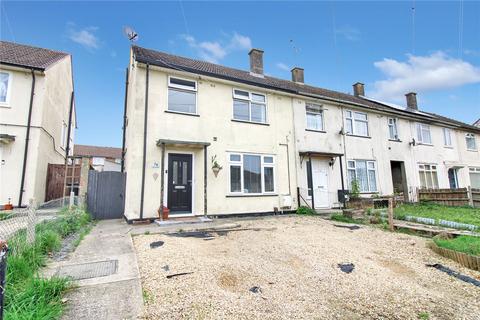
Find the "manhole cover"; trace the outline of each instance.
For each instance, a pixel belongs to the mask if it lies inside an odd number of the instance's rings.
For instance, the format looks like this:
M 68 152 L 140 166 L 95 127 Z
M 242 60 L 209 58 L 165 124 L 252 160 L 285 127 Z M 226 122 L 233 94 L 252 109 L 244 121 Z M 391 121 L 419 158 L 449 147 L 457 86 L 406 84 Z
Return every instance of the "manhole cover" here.
M 60 267 L 57 271 L 56 275 L 60 277 L 66 277 L 70 278 L 74 280 L 79 280 L 100 277 L 111 275 L 117 272 L 118 260 L 109 260 L 105 261 L 102 261 L 90 263 L 79 264 Z

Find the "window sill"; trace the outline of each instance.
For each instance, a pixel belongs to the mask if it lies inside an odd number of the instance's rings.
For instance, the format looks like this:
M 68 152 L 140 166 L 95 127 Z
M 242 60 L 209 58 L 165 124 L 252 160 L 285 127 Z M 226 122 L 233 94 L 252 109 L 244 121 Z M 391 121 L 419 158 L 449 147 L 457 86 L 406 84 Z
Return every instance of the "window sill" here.
M 326 131 L 322 130 L 308 129 L 308 128 L 304 130 L 306 131 L 313 132 L 322 133 L 326 133 Z
M 250 124 L 259 125 L 268 126 L 271 124 L 265 123 L 257 122 L 241 120 L 233 119 L 230 120 L 233 122 L 237 122 Z
M 183 115 L 189 116 L 200 117 L 200 115 L 195 113 L 178 112 L 178 111 L 165 110 L 164 112 L 167 113 Z
M 472 152 L 478 152 L 478 150 L 476 149 L 467 149 L 467 151 Z
M 9 108 L 7 109 L 13 108 L 8 104 L 0 104 L 0 108 Z
M 388 139 L 388 141 L 393 142 L 403 142 L 399 139 Z
M 345 134 L 348 136 L 353 137 L 364 138 L 371 139 L 371 136 L 356 135 L 354 134 Z
M 266 197 L 277 196 L 279 195 L 275 193 L 273 194 L 227 194 L 226 196 L 227 198 L 231 198 L 240 197 L 238 198 L 245 197 Z
M 417 145 L 419 145 L 433 147 L 433 144 L 423 143 L 418 142 Z
M 454 149 L 454 147 L 452 146 L 446 146 L 445 144 L 444 148 L 450 149 Z

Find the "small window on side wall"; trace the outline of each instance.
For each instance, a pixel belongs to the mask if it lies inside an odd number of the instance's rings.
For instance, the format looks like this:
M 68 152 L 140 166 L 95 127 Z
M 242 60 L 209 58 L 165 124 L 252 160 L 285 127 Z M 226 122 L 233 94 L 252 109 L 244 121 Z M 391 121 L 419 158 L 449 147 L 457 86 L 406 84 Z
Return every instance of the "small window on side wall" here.
M 168 100 L 168 110 L 174 112 L 184 113 L 191 114 L 196 114 L 196 104 L 197 96 L 196 98 L 197 85 L 196 81 L 188 80 L 179 78 L 169 77 Z
M 11 85 L 11 73 L 2 71 L 0 73 L 0 105 L 7 105 L 9 104 Z

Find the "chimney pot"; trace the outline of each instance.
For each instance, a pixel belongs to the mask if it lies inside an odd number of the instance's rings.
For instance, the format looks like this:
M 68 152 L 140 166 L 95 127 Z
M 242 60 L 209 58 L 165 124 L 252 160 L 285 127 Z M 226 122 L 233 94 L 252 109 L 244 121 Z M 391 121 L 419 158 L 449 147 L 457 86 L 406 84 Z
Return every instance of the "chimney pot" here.
M 257 74 L 259 75 L 263 75 L 263 55 L 264 51 L 260 49 L 258 49 L 252 48 L 249 53 L 250 59 L 250 69 L 251 73 Z
M 292 81 L 299 83 L 304 83 L 304 69 L 299 67 L 294 67 L 291 71 L 292 77 Z
M 365 96 L 365 87 L 363 83 L 358 82 L 354 84 L 353 83 L 353 88 L 354 96 Z
M 407 108 L 410 109 L 414 110 L 418 110 L 418 108 L 416 94 L 415 92 L 411 92 L 404 95 L 406 96 L 407 104 Z

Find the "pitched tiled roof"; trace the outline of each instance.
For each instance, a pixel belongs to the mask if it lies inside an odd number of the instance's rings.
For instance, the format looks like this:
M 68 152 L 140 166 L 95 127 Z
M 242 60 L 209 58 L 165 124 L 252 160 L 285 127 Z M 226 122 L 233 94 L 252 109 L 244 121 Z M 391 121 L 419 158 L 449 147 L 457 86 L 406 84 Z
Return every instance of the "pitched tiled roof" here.
M 122 148 L 108 147 L 95 146 L 85 145 L 74 145 L 74 156 L 95 157 L 101 157 L 118 159 L 122 159 Z
M 9 42 L 4 41 L 0 41 L 0 63 L 43 70 L 67 56 L 69 55 L 67 53 L 41 48 Z
M 247 71 L 227 67 L 203 61 L 173 55 L 136 46 L 132 46 L 134 57 L 136 61 L 166 68 L 219 78 L 223 79 L 271 89 L 278 90 L 294 94 L 334 101 L 386 112 L 399 114 L 431 122 L 446 122 L 452 125 L 474 130 L 480 130 L 478 128 L 455 120 L 429 113 L 423 112 L 415 112 L 407 109 L 403 110 L 378 102 L 348 94 L 281 79 L 268 76 L 262 76 L 254 75 Z

